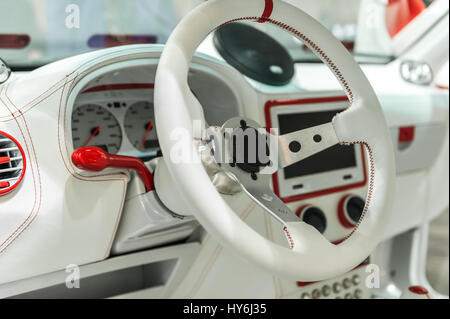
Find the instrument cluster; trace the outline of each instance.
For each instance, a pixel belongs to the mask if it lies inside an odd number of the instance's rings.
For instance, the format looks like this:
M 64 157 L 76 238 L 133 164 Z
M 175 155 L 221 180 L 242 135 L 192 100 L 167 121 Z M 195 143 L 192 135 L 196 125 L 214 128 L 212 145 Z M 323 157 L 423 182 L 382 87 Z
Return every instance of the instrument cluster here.
M 74 149 L 87 146 L 97 146 L 109 153 L 125 155 L 148 159 L 159 155 L 160 151 L 154 117 L 153 90 L 151 85 L 147 88 L 135 88 L 131 85 L 124 86 L 111 85 L 91 88 L 80 95 L 75 103 L 72 114 L 72 139 Z
M 155 69 L 150 67 L 132 67 L 102 74 L 96 78 L 82 91 L 76 96 L 71 115 L 71 138 L 74 150 L 86 146 L 97 146 L 109 153 L 136 157 L 145 161 L 162 156 L 159 145 L 154 113 L 154 83 L 145 83 L 145 79 L 154 79 Z M 202 106 L 206 120 L 209 125 L 222 125 L 224 120 L 238 116 L 243 112 L 239 97 L 230 85 L 219 75 L 204 68 L 191 68 L 188 80 L 190 88 Z

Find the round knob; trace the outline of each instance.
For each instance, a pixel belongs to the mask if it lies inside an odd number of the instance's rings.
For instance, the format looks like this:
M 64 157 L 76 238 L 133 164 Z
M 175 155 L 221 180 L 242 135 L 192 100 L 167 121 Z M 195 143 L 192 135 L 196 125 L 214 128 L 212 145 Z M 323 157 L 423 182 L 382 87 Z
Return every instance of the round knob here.
M 321 297 L 321 293 L 319 289 L 314 289 L 312 292 L 312 298 L 315 299 L 319 299 Z
M 342 290 L 342 285 L 339 283 L 337 282 L 333 284 L 332 289 L 333 287 L 333 292 L 336 293 L 340 293 Z
M 351 279 L 347 278 L 346 277 L 343 281 L 343 286 L 345 289 L 349 289 L 352 285 L 352 283 Z
M 365 201 L 361 197 L 353 195 L 347 195 L 342 198 L 339 203 L 338 208 L 338 217 L 340 222 L 344 227 L 348 228 L 352 228 L 356 226 L 360 219 L 364 210 L 365 205 Z
M 359 275 L 355 275 L 352 277 L 352 281 L 354 285 L 359 285 L 361 281 L 361 279 Z
M 363 295 L 363 294 L 362 290 L 358 289 L 356 290 L 355 290 L 354 294 L 354 298 L 357 299 L 361 299 Z
M 322 235 L 325 231 L 327 226 L 327 222 L 326 217 L 324 213 L 320 208 L 313 206 L 310 205 L 306 205 L 299 208 L 296 213 L 298 217 L 306 223 L 312 226 L 318 230 Z
M 328 285 L 324 285 L 326 286 L 323 286 L 322 290 L 322 294 L 324 297 L 328 297 L 331 293 L 331 287 Z

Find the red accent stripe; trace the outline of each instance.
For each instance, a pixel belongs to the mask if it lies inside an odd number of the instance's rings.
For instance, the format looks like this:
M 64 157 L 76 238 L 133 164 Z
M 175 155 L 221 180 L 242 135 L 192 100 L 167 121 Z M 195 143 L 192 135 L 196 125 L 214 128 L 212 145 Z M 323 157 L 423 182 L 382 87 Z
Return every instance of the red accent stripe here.
M 21 183 L 24 178 L 26 170 L 26 165 L 27 163 L 24 151 L 22 147 L 16 139 L 10 135 L 5 132 L 1 131 L 0 130 L 0 135 L 2 135 L 6 137 L 16 144 L 22 156 L 22 162 L 23 168 L 18 180 L 13 184 L 11 185 L 8 181 L 8 186 L 4 187 L 0 187 L 0 197 L 1 197 L 10 193 Z
M 278 174 L 276 173 L 272 174 L 273 187 L 275 194 L 285 203 L 297 201 L 325 195 L 351 189 L 365 186 L 367 182 L 367 168 L 365 154 L 363 144 L 361 146 L 363 169 L 364 178 L 362 182 L 349 185 L 345 185 L 337 187 L 314 192 L 282 198 L 280 195 L 278 180 Z M 265 106 L 266 129 L 270 132 L 270 128 L 272 128 L 272 124 L 270 110 L 273 107 L 293 105 L 304 104 L 322 103 L 344 101 L 348 101 L 348 96 L 338 96 L 336 97 L 324 97 L 300 99 L 286 100 L 276 100 L 268 101 Z
M 344 205 L 346 200 L 353 195 L 346 195 L 342 197 L 338 204 L 338 218 L 342 226 L 346 228 L 353 228 L 357 225 L 356 224 L 352 224 L 347 218 L 345 213 L 345 209 Z
M 257 22 L 259 23 L 263 23 L 269 19 L 273 11 L 274 3 L 273 5 L 273 0 L 265 0 L 265 8 L 263 13 L 261 17 Z
M 81 93 L 88 93 L 104 91 L 119 90 L 140 89 L 154 89 L 154 84 L 152 83 L 127 83 L 123 84 L 110 84 L 98 86 L 86 89 L 86 90 Z
M 0 157 L 0 164 L 5 164 L 10 162 L 10 158 L 8 157 Z

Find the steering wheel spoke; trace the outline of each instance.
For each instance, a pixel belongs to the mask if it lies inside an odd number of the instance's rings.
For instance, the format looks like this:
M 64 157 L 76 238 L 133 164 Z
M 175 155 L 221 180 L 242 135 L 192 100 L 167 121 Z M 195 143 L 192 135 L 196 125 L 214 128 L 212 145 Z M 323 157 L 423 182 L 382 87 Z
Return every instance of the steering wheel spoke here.
M 251 183 L 248 185 L 243 186 L 244 191 L 260 206 L 267 212 L 277 220 L 281 223 L 284 224 L 291 222 L 301 222 L 300 218 L 295 215 L 277 195 L 270 189 L 268 185 L 262 185 L 259 183 Z
M 307 158 L 339 143 L 338 137 L 337 137 L 332 123 L 329 123 L 320 125 L 283 135 L 278 136 L 278 152 L 279 168 L 284 168 Z
M 267 162 L 258 158 L 262 153 L 257 151 L 262 149 L 270 154 L 272 150 L 269 144 L 268 140 L 277 140 L 270 137 L 266 130 L 253 120 L 245 118 L 234 118 L 226 121 L 218 135 L 219 136 L 228 136 L 228 138 L 223 139 L 222 143 L 218 143 L 221 147 L 221 154 L 225 154 L 228 149 L 232 153 L 227 159 L 222 157 L 221 169 L 226 172 L 231 173 L 236 181 L 241 187 L 255 202 L 276 219 L 283 224 L 290 222 L 298 222 L 300 220 L 270 188 L 271 173 L 275 172 L 269 168 L 277 169 L 273 162 L 273 157 L 279 155 L 275 152 L 267 158 L 272 159 Z

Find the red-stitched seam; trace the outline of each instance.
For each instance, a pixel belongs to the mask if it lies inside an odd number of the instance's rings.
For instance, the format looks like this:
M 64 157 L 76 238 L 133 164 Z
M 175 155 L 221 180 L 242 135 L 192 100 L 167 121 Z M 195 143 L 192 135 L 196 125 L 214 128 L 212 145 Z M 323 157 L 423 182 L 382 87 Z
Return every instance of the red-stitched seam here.
M 37 200 L 37 196 L 36 192 L 37 192 L 36 178 L 34 170 L 30 148 L 24 133 L 16 117 L 8 106 L 6 102 L 0 96 L 0 100 L 8 110 L 15 121 L 19 130 L 24 141 L 28 156 L 29 160 L 30 168 L 32 173 L 34 188 L 34 201 L 33 206 L 30 212 L 25 220 L 17 227 L 15 231 L 10 234 L 0 245 L 1 247 L 6 243 L 14 236 L 15 236 L 13 240 L 8 243 L 5 247 L 0 250 L 0 254 L 3 253 L 5 249 L 9 247 L 9 246 L 28 226 L 34 219 L 36 215 L 33 213 L 35 209 Z M 31 217 L 31 221 L 24 227 L 23 227 L 30 219 Z M 15 235 L 19 232 L 19 233 L 16 237 Z M 0 90 L 0 93 L 4 90 Z M 7 98 L 6 94 L 5 95 Z
M 268 18 L 263 21 L 268 22 L 273 24 L 290 32 L 296 36 L 301 40 L 312 50 L 321 57 L 323 61 L 327 64 L 336 76 L 341 83 L 347 93 L 349 99 L 350 107 L 354 100 L 354 96 L 352 91 L 349 85 L 343 76 L 341 72 L 334 62 L 328 56 L 317 44 L 302 33 L 294 28 L 286 24 L 279 21 Z M 255 20 L 259 20 L 259 17 L 241 17 L 223 23 L 211 31 L 212 32 L 220 27 L 230 23 L 241 21 Z
M 51 86 L 46 90 L 34 98 L 29 102 L 22 107 L 23 113 L 24 114 L 29 111 L 32 107 L 37 105 L 41 103 L 41 102 L 49 97 L 59 90 L 62 86 L 56 87 L 57 85 L 61 83 L 68 77 L 74 73 L 76 71 L 73 71 L 57 82 Z M 39 101 L 39 98 L 43 96 L 51 90 L 53 90 L 51 89 L 55 88 L 53 91 L 49 93 L 46 97 Z M 7 116 L 0 116 L 0 119 L 9 117 L 9 115 Z M 7 93 L 9 86 L 8 86 L 5 91 L 5 96 Z M 31 106 L 28 110 L 24 110 L 26 107 Z M 18 113 L 17 115 L 21 114 L 17 111 L 12 114 Z M 4 121 L 0 121 L 1 122 L 6 122 L 10 120 L 2 120 Z
M 283 229 L 288 240 L 290 245 L 290 249 L 293 249 L 294 247 L 294 242 L 290 233 L 287 229 L 287 226 L 284 226 Z
M 22 115 L 23 120 L 31 143 L 37 169 L 37 172 L 39 184 L 39 203 L 36 212 L 33 217 L 27 225 L 7 244 L 0 252 L 1 253 L 7 249 L 28 227 L 32 224 L 39 214 L 42 203 L 42 183 L 40 174 L 40 170 L 37 156 L 29 129 L 26 121 L 24 116 Z M 7 95 L 5 95 L 7 98 L 11 103 L 19 112 L 21 115 L 21 112 L 12 102 Z M 16 233 L 19 228 L 23 225 L 23 224 L 16 230 Z
M 38 105 L 47 98 L 52 95 L 62 87 L 62 86 L 59 87 L 52 92 L 47 96 L 41 100 L 33 104 L 32 103 L 45 93 L 47 92 L 61 82 L 65 80 L 72 75 L 77 71 L 82 68 L 87 64 L 92 62 L 98 60 L 102 61 L 103 60 L 111 55 L 112 55 L 114 59 L 114 55 L 119 54 L 130 49 L 126 48 L 125 49 L 119 50 L 99 56 L 95 57 L 94 59 L 84 63 L 80 65 L 74 70 L 70 73 L 64 76 L 64 77 L 38 96 L 36 97 L 31 101 L 24 105 L 24 106 L 21 110 L 23 110 L 23 115 L 24 114 L 31 110 L 33 108 Z M 0 120 L 0 122 L 7 122 L 12 120 L 14 119 L 10 119 L 6 120 Z M 145 54 L 145 52 L 141 52 L 139 53 L 135 53 L 138 54 Z M 7 116 L 0 116 L 0 119 L 5 117 L 9 117 Z M 29 106 L 29 108 L 25 110 L 22 109 L 27 108 L 25 107 Z
M 39 203 L 36 211 L 31 220 L 18 233 L 17 232 L 27 221 L 31 215 L 21 224 L 12 235 L 0 245 L 0 248 L 10 237 L 17 233 L 17 235 L 3 248 L 0 252 L 1 253 L 7 249 L 28 227 L 32 224 L 38 215 L 41 207 L 42 201 L 42 184 L 40 172 L 40 169 L 36 152 L 32 138 L 31 134 L 28 127 L 27 122 L 21 111 L 13 102 L 9 97 L 7 93 L 8 91 L 8 86 L 5 91 L 5 96 L 11 104 L 19 113 L 23 120 L 31 145 L 31 149 L 32 149 L 36 166 L 37 176 L 39 184 Z M 36 195 L 36 189 L 35 191 L 35 197 Z M 34 203 L 33 210 L 35 206 Z M 36 196 L 35 201 L 36 203 Z
M 104 258 L 108 257 L 117 229 L 120 218 L 121 213 L 125 200 L 127 183 L 123 178 L 97 179 L 92 179 L 94 178 L 111 176 L 111 174 L 107 174 L 97 175 L 92 178 L 86 178 L 70 170 L 69 165 L 71 168 L 70 161 L 67 165 L 63 152 L 61 142 L 60 121 L 61 123 L 61 110 L 63 103 L 62 99 L 64 94 L 64 90 L 66 89 L 66 86 L 69 82 L 70 84 L 68 91 L 72 90 L 75 82 L 79 75 L 80 74 L 76 74 L 76 76 L 71 80 L 64 83 L 61 94 L 59 103 L 58 114 L 57 130 L 58 144 L 58 150 L 61 156 L 62 161 L 68 173 L 75 178 L 82 181 L 97 182 L 108 181 L 122 181 L 123 187 L 122 194 L 122 198 L 121 202 L 117 216 L 113 232 L 109 241 L 108 247 L 105 253 Z M 62 121 L 63 121 L 62 128 L 62 133 L 65 140 L 66 135 L 66 125 L 67 107 L 64 109 Z M 64 143 L 66 153 L 70 159 L 70 153 L 67 146 L 67 143 Z
M 317 44 L 302 33 L 294 28 L 282 22 L 268 18 L 263 20 L 282 28 L 298 37 L 301 40 L 323 60 L 329 67 L 337 77 L 347 94 L 350 104 L 348 108 L 342 112 L 342 113 L 350 109 L 354 101 L 354 95 L 349 85 L 339 69 L 333 61 L 328 56 Z M 345 145 L 362 144 L 366 146 L 369 153 L 370 167 L 369 188 L 365 206 L 363 212 L 359 221 L 351 233 L 345 238 L 347 239 L 356 231 L 367 212 L 371 201 L 372 196 L 374 176 L 375 176 L 373 158 L 373 154 L 371 149 L 367 142 L 359 141 L 343 143 L 341 144 Z M 258 21 L 262 18 L 254 17 L 241 17 L 226 22 L 213 29 L 211 32 L 227 24 L 240 21 L 256 20 Z M 292 250 L 294 246 L 291 236 L 284 225 L 284 230 L 290 242 L 291 248 Z
M 373 157 L 373 153 L 371 148 L 368 144 L 368 143 L 361 141 L 355 141 L 357 142 L 344 143 L 346 142 L 340 144 L 345 145 L 349 145 L 360 144 L 364 145 L 367 149 L 369 154 L 369 161 L 370 165 L 369 185 L 366 203 L 360 218 L 358 222 L 355 226 L 350 234 L 346 236 L 345 240 L 352 236 L 360 225 L 366 214 L 368 210 L 369 206 L 371 202 L 374 184 L 375 173 Z

